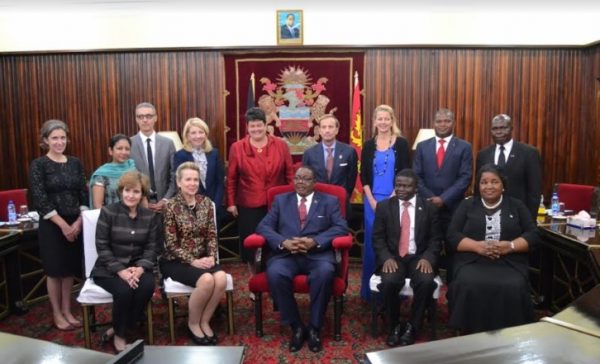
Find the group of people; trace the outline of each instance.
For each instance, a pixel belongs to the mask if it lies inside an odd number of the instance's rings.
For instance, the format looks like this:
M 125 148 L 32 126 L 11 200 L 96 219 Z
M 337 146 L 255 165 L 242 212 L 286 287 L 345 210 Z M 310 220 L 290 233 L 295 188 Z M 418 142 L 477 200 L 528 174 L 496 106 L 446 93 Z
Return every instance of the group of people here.
M 110 139 L 108 152 L 113 160 L 97 169 L 89 180 L 89 201 L 85 175 L 79 159 L 65 155 L 69 129 L 63 121 L 48 120 L 41 129 L 41 145 L 48 152 L 31 163 L 30 179 L 33 203 L 40 215 L 40 254 L 48 277 L 48 290 L 56 328 L 67 331 L 82 324 L 71 314 L 70 295 L 74 277 L 81 275 L 81 209 L 102 208 L 97 229 L 98 260 L 91 276 L 114 296 L 113 327 L 105 334 L 120 351 L 126 346 L 126 330 L 138 321 L 154 289 L 153 268 L 158 255 L 161 274 L 196 288 L 189 299 L 188 334 L 195 343 L 208 346 L 218 340 L 209 323 L 224 291 L 226 279 L 217 259 L 217 226 L 226 211 L 237 218 L 242 261 L 250 263 L 255 259 L 243 246 L 244 239 L 255 231 L 265 236 L 272 253 L 266 265 L 269 288 L 280 309 L 282 322 L 291 326 L 290 351 L 300 350 L 306 340 L 311 351 L 322 351 L 320 332 L 335 270 L 331 239 L 348 231 L 336 198 L 314 191 L 315 182 L 339 185 L 347 191 L 347 207 L 359 175 L 364 189 L 364 236 L 361 297 L 369 298 L 369 279 L 374 272 L 382 277 L 381 290 L 389 324 L 388 346 L 405 345 L 415 342 L 425 310 L 435 289 L 434 279 L 443 258 L 447 269 L 450 326 L 466 333 L 488 330 L 529 322 L 534 318 L 528 287 L 528 252 L 537 242 L 534 218 L 541 192 L 541 161 L 536 148 L 512 140 L 512 119 L 503 113 L 492 118 L 493 145 L 477 153 L 475 196 L 464 200 L 473 175 L 472 145 L 454 135 L 454 114 L 448 109 L 437 110 L 433 124 L 436 136 L 418 144 L 412 163 L 407 140 L 402 135 L 393 108 L 380 104 L 373 112 L 373 137 L 362 146 L 360 173 L 356 149 L 337 140 L 339 121 L 332 113 L 318 118 L 321 141 L 304 152 L 301 167 L 295 171 L 286 142 L 268 133 L 265 113 L 259 108 L 251 108 L 245 113 L 247 135 L 231 145 L 226 173 L 217 149 L 209 142 L 209 126 L 199 118 L 188 119 L 182 133 L 184 148 L 176 153 L 172 141 L 155 133 L 156 109 L 152 104 L 142 103 L 135 107 L 139 133 L 129 138 L 119 133 Z M 302 323 L 290 284 L 295 274 L 309 274 L 311 313 L 308 325 Z M 400 326 L 398 294 L 408 276 L 415 294 L 408 323 Z M 293 184 L 296 191 L 276 197 L 270 212 L 267 208 L 267 190 L 273 186 Z

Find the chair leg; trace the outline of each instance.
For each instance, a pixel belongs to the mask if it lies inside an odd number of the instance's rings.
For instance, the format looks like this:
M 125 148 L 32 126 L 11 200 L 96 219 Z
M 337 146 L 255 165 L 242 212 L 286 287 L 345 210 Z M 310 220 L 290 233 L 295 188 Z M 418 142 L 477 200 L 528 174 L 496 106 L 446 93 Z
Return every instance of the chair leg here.
M 87 349 L 91 349 L 91 345 L 90 328 L 89 306 L 88 306 L 84 304 L 82 305 L 83 313 L 83 324 L 84 338 L 85 346 Z
M 377 301 L 378 303 L 378 298 L 377 296 L 378 292 L 371 291 L 371 298 L 370 302 L 371 306 L 371 335 L 374 339 L 375 338 L 377 337 L 379 333 L 378 326 L 378 306 Z
M 340 295 L 340 297 L 334 297 L 334 338 L 337 342 L 341 340 L 341 315 L 343 307 L 343 300 Z
M 175 332 L 174 311 L 174 307 L 173 300 L 172 296 L 167 298 L 168 304 L 168 312 L 169 328 L 170 334 L 171 344 L 175 344 Z
M 262 320 L 263 322 L 262 313 L 262 292 L 255 292 L 255 324 L 256 336 L 258 337 L 262 337 L 263 335 L 263 327 Z
M 90 331 L 92 332 L 96 332 L 97 323 L 96 320 L 95 306 L 93 305 L 91 306 L 89 306 L 90 318 Z
M 226 293 L 227 303 L 227 307 L 228 329 L 228 334 L 232 336 L 235 332 L 234 322 L 233 301 L 233 293 L 232 291 L 227 291 Z
M 147 321 L 148 339 L 149 345 L 153 345 L 154 341 L 153 334 L 153 324 L 152 309 L 152 305 L 150 301 L 149 301 L 147 305 Z

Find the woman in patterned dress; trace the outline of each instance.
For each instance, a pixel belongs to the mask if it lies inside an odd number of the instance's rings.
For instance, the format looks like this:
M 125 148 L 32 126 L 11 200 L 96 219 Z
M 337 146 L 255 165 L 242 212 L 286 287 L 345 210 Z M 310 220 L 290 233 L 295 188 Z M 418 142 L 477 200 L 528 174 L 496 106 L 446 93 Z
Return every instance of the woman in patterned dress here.
M 160 262 L 161 272 L 165 278 L 170 277 L 174 280 L 189 286 L 195 287 L 188 301 L 188 335 L 197 345 L 213 345 L 217 343 L 217 338 L 210 325 L 210 321 L 226 289 L 226 275 L 217 263 L 217 233 L 214 218 L 214 204 L 208 197 L 196 194 L 200 183 L 200 172 L 198 166 L 192 162 L 185 162 L 178 167 L 176 173 L 176 180 L 179 191 L 174 198 L 167 202 L 164 214 L 165 250 Z
M 43 124 L 40 134 L 40 145 L 47 153 L 31 162 L 29 179 L 32 204 L 40 216 L 38 233 L 42 265 L 47 276 L 47 290 L 53 314 L 54 326 L 60 330 L 71 330 L 82 325 L 71 313 L 71 293 L 74 277 L 82 277 L 82 244 L 81 235 L 82 225 L 81 210 L 87 209 L 88 200 L 84 170 L 79 159 L 64 154 L 68 141 L 69 128 L 62 120 L 48 120 Z

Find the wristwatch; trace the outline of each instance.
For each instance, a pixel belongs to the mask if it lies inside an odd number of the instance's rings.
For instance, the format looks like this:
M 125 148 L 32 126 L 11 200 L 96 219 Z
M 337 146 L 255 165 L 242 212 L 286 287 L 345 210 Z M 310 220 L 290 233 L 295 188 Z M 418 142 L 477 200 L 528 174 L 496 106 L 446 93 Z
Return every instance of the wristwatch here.
M 515 245 L 514 241 L 511 241 L 510 244 L 511 251 L 515 251 Z

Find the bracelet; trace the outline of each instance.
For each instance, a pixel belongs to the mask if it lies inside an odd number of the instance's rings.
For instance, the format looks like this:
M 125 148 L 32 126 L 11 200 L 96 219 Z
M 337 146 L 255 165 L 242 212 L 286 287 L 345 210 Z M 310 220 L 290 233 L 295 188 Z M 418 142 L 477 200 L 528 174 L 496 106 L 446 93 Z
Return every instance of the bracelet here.
M 511 241 L 510 244 L 511 251 L 515 251 L 515 245 L 514 241 Z

